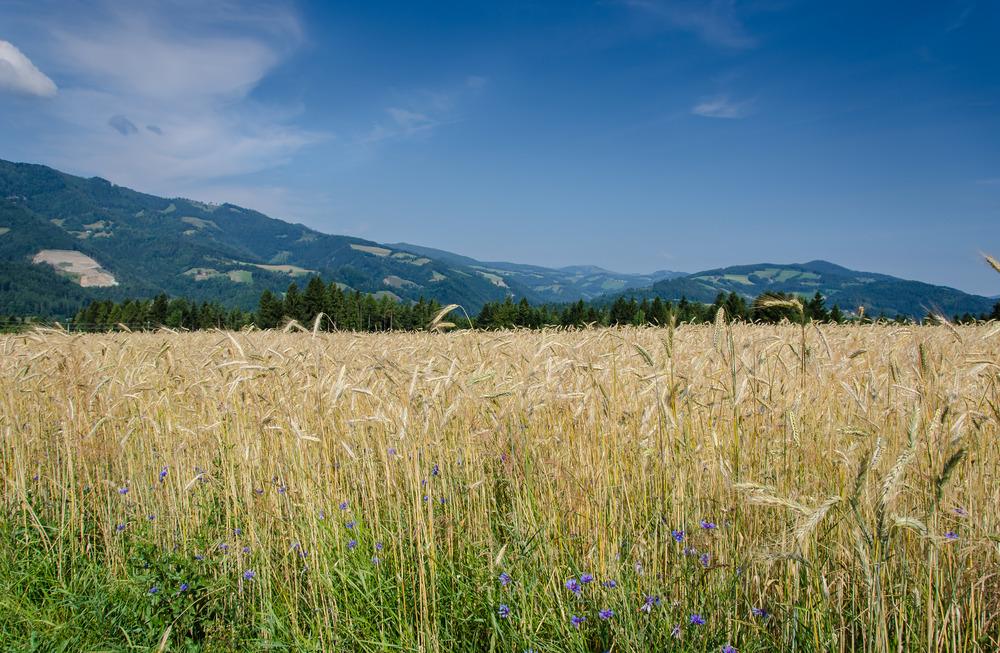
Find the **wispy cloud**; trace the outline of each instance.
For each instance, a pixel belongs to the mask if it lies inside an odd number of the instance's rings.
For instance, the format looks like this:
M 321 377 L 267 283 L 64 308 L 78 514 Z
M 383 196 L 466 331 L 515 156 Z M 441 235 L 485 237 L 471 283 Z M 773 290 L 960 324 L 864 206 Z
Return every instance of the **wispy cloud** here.
M 481 95 L 488 82 L 488 78 L 477 76 L 469 76 L 463 82 L 445 91 L 424 89 L 407 93 L 400 96 L 400 106 L 386 107 L 385 112 L 390 120 L 386 122 L 376 122 L 370 131 L 356 141 L 362 145 L 370 145 L 377 142 L 400 137 L 413 137 L 426 134 L 443 125 L 453 124 L 462 120 L 462 107 L 472 99 Z
M 690 110 L 693 114 L 705 117 L 720 118 L 741 118 L 746 116 L 750 108 L 752 100 L 745 100 L 741 102 L 731 102 L 727 96 L 720 96 L 711 98 L 704 98 Z
M 392 118 L 399 129 L 406 135 L 412 135 L 416 133 L 430 129 L 441 123 L 426 116 L 426 115 L 399 108 L 390 108 L 386 111 Z
M 206 3 L 189 0 L 156 0 L 122 3 L 111 0 L 60 4 L 57 12 L 51 0 L 38 0 L 36 12 L 46 13 L 48 59 L 59 63 L 60 94 L 49 109 L 56 122 L 42 143 L 48 162 L 72 171 L 99 175 L 150 192 L 170 193 L 211 180 L 268 169 L 285 162 L 301 148 L 329 139 L 331 135 L 309 131 L 293 124 L 298 108 L 259 102 L 250 93 L 301 46 L 304 38 L 299 17 L 292 5 L 282 0 L 268 0 L 251 4 L 222 0 Z
M 7 41 L 0 40 L 0 92 L 9 92 L 27 96 L 50 98 L 57 94 L 57 85 L 43 73 L 15 46 Z
M 1000 185 L 1000 178 L 990 178 L 988 179 L 979 180 L 976 182 L 980 184 L 991 185 Z
M 707 2 L 700 0 L 623 0 L 624 4 L 644 13 L 648 17 L 660 21 L 669 28 L 694 34 L 710 45 L 738 49 L 748 48 L 755 45 L 755 41 L 748 33 L 736 8 L 735 0 L 711 0 Z

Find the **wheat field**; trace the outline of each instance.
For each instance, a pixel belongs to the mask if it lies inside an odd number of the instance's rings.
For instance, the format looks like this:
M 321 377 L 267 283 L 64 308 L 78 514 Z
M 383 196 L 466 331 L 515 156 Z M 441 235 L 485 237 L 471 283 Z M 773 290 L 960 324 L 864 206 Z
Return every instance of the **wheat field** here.
M 169 651 L 314 650 L 377 651 L 994 651 L 1000 648 L 1000 482 L 1000 326 L 730 325 L 718 324 L 655 328 L 429 333 L 171 332 L 82 335 L 49 330 L 0 337 L 0 461 L 4 476 L 0 522 L 0 642 L 15 650 Z

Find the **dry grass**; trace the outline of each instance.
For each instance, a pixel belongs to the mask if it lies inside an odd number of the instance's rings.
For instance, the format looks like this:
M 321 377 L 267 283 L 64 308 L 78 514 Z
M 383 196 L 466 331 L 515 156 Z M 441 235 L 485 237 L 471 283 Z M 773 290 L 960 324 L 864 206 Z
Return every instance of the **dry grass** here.
M 416 650 L 607 650 L 717 650 L 722 645 L 818 650 L 996 650 L 998 639 L 998 451 L 1000 327 L 842 326 L 725 326 L 720 324 L 669 329 L 364 334 L 300 332 L 76 335 L 42 332 L 0 338 L 0 424 L 4 514 L 53 551 L 66 546 L 126 577 L 137 546 L 218 560 L 206 576 L 232 579 L 225 592 L 238 597 L 254 636 L 383 651 L 389 642 Z M 577 597 L 563 583 L 584 572 L 598 579 Z M 646 596 L 661 596 L 662 604 L 641 611 Z M 689 625 L 695 612 L 707 618 L 706 627 Z M 604 607 L 617 613 L 605 623 L 596 614 Z M 515 579 L 507 588 L 496 581 L 503 571 Z M 497 618 L 499 604 L 510 605 L 510 618 Z M 571 625 L 572 614 L 587 615 L 582 628 Z

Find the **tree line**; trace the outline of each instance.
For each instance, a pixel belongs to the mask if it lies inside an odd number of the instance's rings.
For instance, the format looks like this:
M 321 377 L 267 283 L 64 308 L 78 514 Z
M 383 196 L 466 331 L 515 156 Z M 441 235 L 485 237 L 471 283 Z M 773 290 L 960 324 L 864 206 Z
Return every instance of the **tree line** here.
M 335 282 L 327 284 L 319 276 L 312 276 L 303 290 L 293 281 L 280 296 L 266 289 L 260 297 L 256 311 L 249 312 L 239 308 L 228 309 L 215 302 L 197 303 L 185 297 L 170 299 L 163 293 L 150 300 L 94 301 L 80 310 L 68 325 L 74 330 L 104 330 L 125 327 L 131 330 L 165 327 L 192 330 L 216 328 L 238 330 L 251 325 L 264 329 L 281 328 L 293 319 L 306 329 L 366 331 L 411 330 L 423 329 L 444 308 L 438 301 L 421 298 L 416 302 L 401 302 L 388 293 L 380 297 L 347 289 Z M 492 329 L 629 325 L 658 325 L 712 322 L 721 307 L 727 320 L 771 324 L 787 320 L 794 323 L 806 322 L 889 321 L 886 316 L 847 316 L 836 303 L 828 309 L 823 295 L 818 291 L 810 298 L 779 292 L 767 292 L 751 300 L 734 292 L 719 294 L 711 305 L 683 298 L 675 302 L 656 297 L 651 300 L 619 297 L 610 303 L 586 302 L 582 299 L 572 303 L 531 305 L 526 298 L 516 302 L 509 296 L 503 301 L 485 303 L 474 318 L 453 311 L 449 320 L 460 328 Z M 954 323 L 972 323 L 978 320 L 1000 320 L 1000 301 L 989 314 L 953 316 Z M 17 319 L 0 319 L 0 328 L 15 326 Z M 915 320 L 898 314 L 892 321 L 907 324 Z M 936 321 L 939 317 L 929 313 L 922 321 Z

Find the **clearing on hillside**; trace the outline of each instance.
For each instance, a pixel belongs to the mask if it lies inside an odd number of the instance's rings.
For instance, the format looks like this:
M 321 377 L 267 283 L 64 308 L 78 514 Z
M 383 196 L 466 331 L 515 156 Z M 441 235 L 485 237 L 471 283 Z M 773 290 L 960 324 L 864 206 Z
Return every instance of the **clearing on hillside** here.
M 58 271 L 67 272 L 83 287 L 105 287 L 118 285 L 118 283 L 110 273 L 102 268 L 98 262 L 82 253 L 72 250 L 41 250 L 33 259 L 32 263 L 47 263 L 55 267 Z

